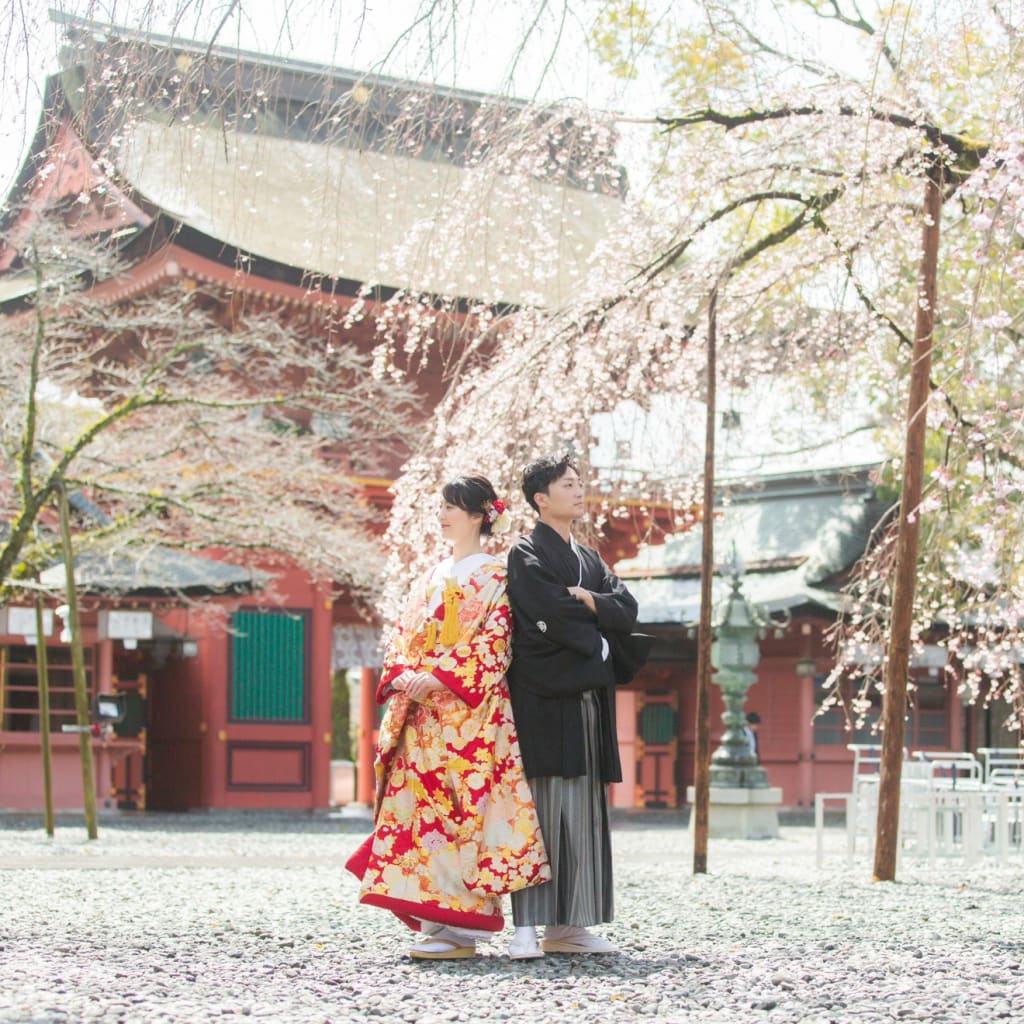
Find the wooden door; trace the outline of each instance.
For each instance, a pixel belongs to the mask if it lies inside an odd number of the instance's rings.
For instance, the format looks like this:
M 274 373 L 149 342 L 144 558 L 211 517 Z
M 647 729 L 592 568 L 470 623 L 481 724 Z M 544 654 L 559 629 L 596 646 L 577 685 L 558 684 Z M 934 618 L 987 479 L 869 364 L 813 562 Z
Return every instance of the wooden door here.
M 148 689 L 147 746 L 145 773 L 145 807 L 155 810 L 181 811 L 202 806 L 202 707 L 199 680 L 187 669 L 188 661 L 173 658 L 161 671 L 154 673 Z
M 637 694 L 637 802 L 639 806 L 651 808 L 674 808 L 678 806 L 678 789 L 676 780 L 678 745 L 678 701 L 676 693 L 668 690 L 658 690 Z

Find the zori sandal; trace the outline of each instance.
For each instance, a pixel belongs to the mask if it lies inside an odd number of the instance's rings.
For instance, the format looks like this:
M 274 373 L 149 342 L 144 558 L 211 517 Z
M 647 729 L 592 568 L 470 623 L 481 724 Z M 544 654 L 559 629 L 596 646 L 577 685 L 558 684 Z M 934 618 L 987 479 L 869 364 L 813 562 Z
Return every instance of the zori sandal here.
M 513 960 L 529 960 L 544 957 L 544 952 L 535 935 L 515 936 L 510 943 L 508 949 L 508 957 Z
M 586 929 L 562 926 L 546 928 L 544 938 L 541 943 L 541 948 L 547 953 L 604 954 L 618 952 L 612 943 L 600 936 L 590 933 Z
M 475 945 L 463 946 L 453 940 L 432 935 L 428 940 L 416 943 L 408 952 L 411 957 L 421 959 L 450 959 L 473 958 L 476 953 Z

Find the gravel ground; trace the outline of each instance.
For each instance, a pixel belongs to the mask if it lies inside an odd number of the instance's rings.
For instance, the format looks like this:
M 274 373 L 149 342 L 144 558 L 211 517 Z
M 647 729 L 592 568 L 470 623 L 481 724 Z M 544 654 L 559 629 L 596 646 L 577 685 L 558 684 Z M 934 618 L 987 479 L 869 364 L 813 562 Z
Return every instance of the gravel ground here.
M 622 951 L 605 957 L 549 955 L 540 961 L 512 962 L 503 954 L 511 926 L 470 961 L 416 962 L 404 955 L 412 934 L 385 912 L 355 904 L 356 883 L 341 867 L 368 827 L 360 821 L 241 814 L 151 815 L 100 821 L 100 839 L 87 843 L 82 825 L 63 821 L 50 841 L 35 818 L 0 817 L 0 1022 L 200 1022 L 243 1016 L 277 1023 L 511 1021 L 521 1024 L 640 1021 L 810 1024 L 911 1021 L 987 1023 L 1024 1019 L 1024 865 L 941 863 L 934 867 L 905 858 L 897 884 L 870 883 L 867 860 L 845 865 L 840 830 L 827 829 L 825 869 L 815 869 L 813 828 L 784 826 L 779 840 L 711 842 L 708 875 L 692 876 L 690 836 L 677 822 L 620 821 L 615 827 L 617 921 L 602 930 Z

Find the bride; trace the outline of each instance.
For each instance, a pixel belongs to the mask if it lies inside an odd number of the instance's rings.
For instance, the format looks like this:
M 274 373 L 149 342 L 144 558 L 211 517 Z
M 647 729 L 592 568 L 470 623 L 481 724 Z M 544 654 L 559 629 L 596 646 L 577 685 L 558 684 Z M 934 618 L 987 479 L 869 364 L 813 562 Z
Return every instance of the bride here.
M 376 790 L 373 832 L 345 864 L 361 881 L 359 901 L 388 909 L 424 937 L 408 951 L 413 958 L 448 959 L 474 956 L 476 942 L 503 928 L 501 896 L 548 880 L 550 873 L 532 797 L 524 775 L 505 676 L 511 657 L 511 621 L 504 563 L 482 549 L 482 538 L 507 528 L 507 515 L 490 482 L 482 476 L 461 476 L 444 485 L 438 518 L 442 537 L 451 545 L 451 554 L 416 583 L 388 644 L 377 694 L 378 703 L 390 701 L 380 728 L 375 761 Z M 541 955 L 539 948 L 512 952 L 522 958 Z

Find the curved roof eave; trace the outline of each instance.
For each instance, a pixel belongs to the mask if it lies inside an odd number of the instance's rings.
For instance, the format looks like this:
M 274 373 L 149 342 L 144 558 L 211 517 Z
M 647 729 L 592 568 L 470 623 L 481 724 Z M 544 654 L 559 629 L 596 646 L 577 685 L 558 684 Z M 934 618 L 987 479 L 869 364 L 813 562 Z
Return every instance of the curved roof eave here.
M 52 140 L 48 128 L 57 121 L 54 117 L 62 108 L 69 111 L 64 94 L 60 73 L 46 77 L 42 112 L 30 145 L 0 209 L 0 233 L 5 234 L 21 209 L 19 198 L 30 187 L 47 152 Z

